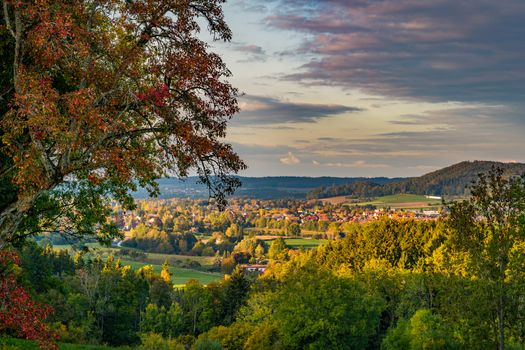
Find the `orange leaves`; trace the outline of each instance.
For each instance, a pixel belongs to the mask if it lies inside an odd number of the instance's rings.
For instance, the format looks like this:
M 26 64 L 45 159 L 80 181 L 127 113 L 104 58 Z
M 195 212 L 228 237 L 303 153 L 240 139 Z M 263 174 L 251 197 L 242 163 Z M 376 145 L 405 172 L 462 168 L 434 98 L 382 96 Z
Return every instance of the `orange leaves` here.
M 81 56 L 88 54 L 88 50 L 83 40 L 86 34 L 82 27 L 75 23 L 74 16 L 83 12 L 80 3 L 75 4 L 70 2 L 62 1 L 41 0 L 28 4 L 26 9 L 28 20 L 34 23 L 34 26 L 28 34 L 28 41 L 38 63 L 48 69 L 56 65 L 60 60 L 69 55 L 73 54 Z
M 122 188 L 133 188 L 137 180 L 145 184 L 167 173 L 186 175 L 192 167 L 205 176 L 218 175 L 221 180 L 245 166 L 223 139 L 228 119 L 238 111 L 236 90 L 225 80 L 231 75 L 219 56 L 209 52 L 209 46 L 198 38 L 199 25 L 204 21 L 215 37 L 228 40 L 231 34 L 223 18 L 221 0 L 175 1 L 171 0 L 99 1 L 38 0 L 19 3 L 24 24 L 22 62 L 17 76 L 14 97 L 8 102 L 10 110 L 1 116 L 2 152 L 11 157 L 15 165 L 14 180 L 20 190 L 17 197 L 21 198 L 57 187 L 66 179 L 87 180 L 93 185 L 121 187 L 115 191 L 123 194 Z

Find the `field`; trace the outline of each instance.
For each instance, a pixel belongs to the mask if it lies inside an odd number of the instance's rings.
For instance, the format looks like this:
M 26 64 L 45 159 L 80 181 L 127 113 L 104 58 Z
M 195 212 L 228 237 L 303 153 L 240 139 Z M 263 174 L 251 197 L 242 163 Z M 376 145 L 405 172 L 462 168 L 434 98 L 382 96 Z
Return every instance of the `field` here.
M 204 284 L 222 279 L 223 275 L 219 273 L 208 272 L 195 269 L 173 266 L 177 259 L 182 263 L 198 262 L 203 268 L 210 267 L 213 263 L 214 257 L 189 256 L 170 254 L 146 253 L 147 257 L 144 261 L 135 261 L 125 257 L 121 259 L 123 265 L 130 265 L 132 269 L 136 270 L 146 265 L 152 265 L 154 270 L 159 272 L 164 261 L 168 260 L 170 264 L 170 270 L 172 274 L 172 283 L 179 286 L 184 284 L 190 279 L 195 279 Z M 96 254 L 98 254 L 104 259 L 111 255 L 116 256 L 120 248 L 114 247 L 101 247 L 96 244 L 89 244 L 90 248 L 94 249 Z M 67 249 L 72 251 L 71 245 L 56 245 L 53 249 Z
M 320 245 L 324 244 L 329 241 L 325 239 L 298 238 L 289 238 L 283 237 L 287 246 L 293 249 L 310 249 L 318 247 Z M 271 240 L 278 238 L 277 236 L 265 235 L 260 235 L 255 238 L 265 241 L 267 246 L 271 245 L 270 244 Z
M 220 280 L 224 277 L 221 273 L 205 271 L 212 266 L 215 259 L 214 257 L 200 256 L 191 256 L 170 254 L 150 253 L 146 253 L 146 258 L 142 261 L 134 260 L 127 256 L 121 256 L 122 265 L 129 266 L 135 271 L 146 265 L 151 265 L 156 272 L 160 272 L 163 263 L 167 260 L 170 264 L 170 271 L 172 274 L 172 283 L 177 286 L 183 286 L 188 280 L 193 279 L 198 280 L 201 284 L 206 284 Z M 327 240 L 321 239 L 299 238 L 285 238 L 286 244 L 293 249 L 311 249 L 327 242 Z M 99 254 L 104 260 L 111 255 L 116 257 L 121 248 L 117 247 L 104 247 L 93 243 L 88 245 L 91 250 L 88 254 L 92 257 Z M 54 249 L 58 250 L 62 249 L 66 249 L 73 253 L 73 249 L 71 245 L 55 245 Z M 270 240 L 277 238 L 276 236 L 267 235 L 255 237 L 265 240 L 269 246 Z M 192 263 L 198 263 L 200 267 L 193 268 Z
M 285 241 L 288 246 L 295 249 L 301 249 L 299 248 L 310 249 L 315 248 L 320 245 L 324 244 L 329 241 L 325 239 L 315 239 L 293 238 L 285 238 Z
M 0 340 L 0 349 L 11 350 L 38 350 L 40 349 L 35 342 L 25 340 L 10 338 L 4 338 Z M 132 348 L 126 347 L 113 347 L 92 345 L 70 344 L 58 343 L 60 350 L 128 350 Z
M 398 194 L 396 195 L 390 195 L 376 198 L 371 201 L 366 202 L 362 202 L 354 204 L 359 206 L 372 205 L 384 208 L 388 207 L 398 209 L 412 209 L 435 208 L 441 206 L 441 199 L 433 199 L 427 198 L 423 195 L 405 194 Z
M 214 273 L 201 271 L 192 269 L 182 268 L 170 266 L 170 271 L 172 274 L 172 283 L 177 286 L 184 285 L 188 280 L 193 279 L 197 280 L 203 284 L 208 284 L 208 283 L 222 279 L 223 275 L 219 273 Z M 123 265 L 128 265 L 132 267 L 132 269 L 137 270 L 145 265 L 152 265 L 154 270 L 159 273 L 161 269 L 161 265 L 155 264 L 151 264 L 123 259 L 122 262 Z
M 272 235 L 277 236 L 282 235 L 283 229 L 271 228 L 261 228 L 251 227 L 249 228 L 245 228 L 244 230 L 245 234 L 254 233 L 258 236 L 258 237 L 263 235 L 257 235 L 259 232 L 269 233 L 272 238 L 271 234 Z M 312 236 L 318 234 L 322 234 L 325 232 L 307 230 L 301 229 L 301 236 Z
M 348 202 L 349 198 L 348 196 L 334 196 L 336 197 L 324 198 L 318 200 L 322 202 L 325 203 L 329 203 L 333 205 L 337 205 L 342 204 Z M 310 200 L 310 202 L 316 202 L 317 200 Z

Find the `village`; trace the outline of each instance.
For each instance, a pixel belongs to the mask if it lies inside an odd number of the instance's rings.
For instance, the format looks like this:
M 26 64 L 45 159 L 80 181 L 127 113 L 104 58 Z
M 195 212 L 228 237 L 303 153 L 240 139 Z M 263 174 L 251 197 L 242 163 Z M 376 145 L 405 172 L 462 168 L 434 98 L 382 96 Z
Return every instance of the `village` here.
M 128 231 L 142 224 L 168 231 L 185 231 L 207 233 L 226 230 L 232 222 L 245 228 L 263 229 L 283 229 L 292 224 L 298 224 L 303 233 L 320 232 L 326 232 L 332 223 L 340 224 L 347 223 L 366 223 L 383 218 L 396 219 L 437 220 L 442 214 L 440 208 L 392 208 L 376 207 L 372 205 L 362 206 L 293 200 L 255 200 L 238 198 L 230 200 L 229 204 L 222 213 L 213 205 L 204 200 L 184 199 L 154 200 L 137 201 L 137 210 L 129 211 L 121 210 L 119 206 L 115 206 L 113 220 L 121 230 Z

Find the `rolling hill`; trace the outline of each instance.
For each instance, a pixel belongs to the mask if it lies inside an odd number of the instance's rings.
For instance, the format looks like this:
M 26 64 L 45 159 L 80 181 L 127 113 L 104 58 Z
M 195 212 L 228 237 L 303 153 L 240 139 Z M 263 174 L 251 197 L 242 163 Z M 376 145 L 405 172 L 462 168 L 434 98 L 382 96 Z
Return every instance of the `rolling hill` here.
M 488 171 L 493 167 L 499 167 L 503 169 L 506 176 L 510 176 L 521 175 L 525 173 L 525 164 L 521 163 L 505 163 L 489 161 L 464 161 L 442 169 L 417 177 L 401 179 L 387 183 L 379 183 L 372 181 L 361 181 L 337 186 L 321 187 L 309 192 L 306 196 L 310 199 L 326 198 L 336 196 L 348 196 L 356 198 L 366 198 L 405 193 L 424 195 L 447 196 L 460 196 L 466 194 L 468 186 L 477 179 L 479 173 L 484 173 Z
M 279 199 L 288 198 L 305 199 L 308 192 L 320 187 L 333 187 L 346 184 L 360 182 L 371 182 L 381 184 L 402 180 L 400 178 L 394 178 L 378 177 L 374 178 L 358 177 L 354 178 L 328 177 L 306 177 L 284 176 L 274 176 L 272 177 L 238 177 L 243 185 L 235 191 L 235 197 L 242 197 L 258 199 Z M 163 178 L 158 181 L 160 192 L 159 198 L 163 199 L 176 198 L 182 198 L 203 199 L 208 198 L 208 191 L 207 187 L 198 182 L 198 177 L 190 177 L 184 180 L 174 178 Z M 142 188 L 132 194 L 136 199 L 141 199 L 149 197 L 147 191 Z

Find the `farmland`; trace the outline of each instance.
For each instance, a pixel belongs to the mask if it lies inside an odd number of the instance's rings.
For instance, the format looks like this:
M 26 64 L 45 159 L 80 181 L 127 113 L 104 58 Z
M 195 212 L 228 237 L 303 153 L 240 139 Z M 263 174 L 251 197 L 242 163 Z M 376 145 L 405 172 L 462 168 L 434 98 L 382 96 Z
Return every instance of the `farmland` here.
M 373 200 L 361 202 L 354 204 L 360 206 L 373 205 L 377 207 L 385 208 L 389 207 L 399 209 L 413 209 L 432 208 L 436 208 L 441 206 L 441 199 L 436 199 L 428 198 L 424 195 L 404 194 L 397 194 L 395 195 L 391 195 L 374 198 Z
M 137 270 L 147 265 L 152 265 L 154 272 L 160 272 L 162 264 L 167 260 L 170 264 L 170 271 L 172 274 L 172 283 L 179 286 L 185 284 L 188 280 L 193 279 L 197 280 L 203 284 L 207 284 L 213 281 L 220 280 L 223 276 L 222 274 L 213 272 L 201 271 L 212 267 L 214 257 L 188 256 L 172 254 L 146 253 L 146 258 L 142 261 L 138 261 L 125 258 L 121 259 L 122 264 L 131 266 L 133 270 Z M 104 260 L 111 255 L 115 256 L 118 255 L 120 248 L 114 247 L 103 247 L 97 244 L 88 244 L 91 250 L 88 256 L 91 257 L 98 255 Z M 66 249 L 73 253 L 73 249 L 71 245 L 57 245 L 53 248 L 57 250 Z M 193 261 L 199 268 L 189 268 L 179 267 L 182 265 L 191 266 Z
M 10 338 L 0 339 L 0 349 L 19 350 L 38 350 L 40 349 L 35 342 L 26 340 Z M 59 350 L 127 350 L 132 349 L 129 347 L 115 347 L 96 345 L 73 344 L 63 343 L 58 343 Z
M 177 286 L 184 285 L 188 280 L 192 279 L 197 280 L 203 284 L 208 284 L 208 283 L 222 279 L 223 275 L 219 273 L 206 272 L 193 269 L 170 266 L 169 270 L 172 274 L 172 283 Z M 154 272 L 160 272 L 162 267 L 158 264 L 151 264 L 140 262 L 128 260 L 122 260 L 122 264 L 131 266 L 135 270 L 139 269 L 146 265 L 152 265 Z
M 284 240 L 287 246 L 293 249 L 310 249 L 315 248 L 329 241 L 326 239 L 301 238 L 285 238 Z M 262 235 L 255 238 L 259 239 L 264 240 L 268 247 L 272 240 L 277 238 L 278 236 Z

